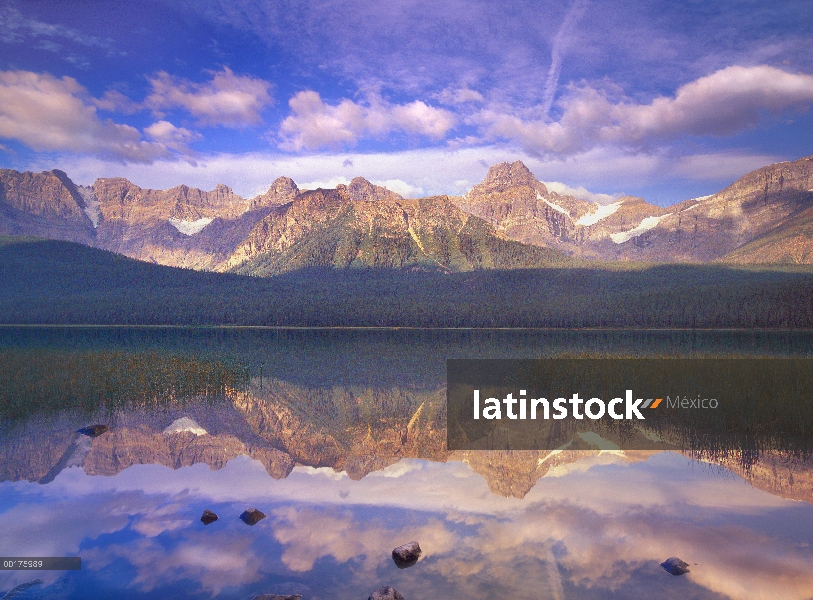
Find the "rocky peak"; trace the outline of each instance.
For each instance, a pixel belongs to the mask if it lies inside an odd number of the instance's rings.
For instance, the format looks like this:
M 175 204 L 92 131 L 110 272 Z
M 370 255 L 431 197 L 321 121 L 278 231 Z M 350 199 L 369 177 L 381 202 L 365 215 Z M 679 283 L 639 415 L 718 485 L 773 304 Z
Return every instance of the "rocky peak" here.
M 347 193 L 350 199 L 354 201 L 396 201 L 404 199 L 400 195 L 381 186 L 375 185 L 362 177 L 355 177 L 347 187 Z
M 300 193 L 296 183 L 290 178 L 282 176 L 274 180 L 266 193 L 251 200 L 251 209 L 263 207 L 278 206 L 286 204 L 295 199 Z
M 516 161 L 512 163 L 504 162 L 490 167 L 486 177 L 482 184 L 478 187 L 482 186 L 484 192 L 501 192 L 515 188 L 526 186 L 535 189 L 539 189 L 543 194 L 547 195 L 547 190 L 544 185 L 537 181 L 533 174 L 530 171 L 521 161 Z
M 75 185 L 64 172 L 56 170 L 39 173 L 27 172 L 19 172 L 3 168 L 0 172 L 0 201 L 20 211 L 49 218 L 58 218 L 75 220 L 84 222 L 87 218 L 83 213 L 84 202 Z
M 123 178 L 102 178 L 93 183 L 93 192 L 100 205 L 101 212 L 105 220 L 124 220 L 132 223 L 171 218 L 193 220 L 204 218 L 235 218 L 247 210 L 248 202 L 237 195 L 227 186 L 219 184 L 210 192 L 182 185 L 166 190 L 143 189 Z

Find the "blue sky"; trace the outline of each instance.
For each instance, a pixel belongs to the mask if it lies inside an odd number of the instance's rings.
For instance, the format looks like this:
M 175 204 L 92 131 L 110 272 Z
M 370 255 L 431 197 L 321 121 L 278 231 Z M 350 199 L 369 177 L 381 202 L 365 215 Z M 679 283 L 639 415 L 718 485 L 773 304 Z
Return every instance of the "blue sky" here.
M 140 186 L 163 188 L 184 183 L 207 189 L 222 181 L 246 197 L 262 192 L 276 176 L 291 175 L 300 185 L 333 184 L 361 175 L 407 195 L 460 194 L 482 179 L 489 164 L 520 159 L 557 191 L 580 190 L 582 196 L 604 199 L 630 193 L 663 205 L 716 191 L 748 171 L 769 163 L 813 154 L 813 2 L 637 2 L 573 0 L 567 2 L 394 0 L 390 1 L 133 0 L 129 2 L 0 0 L 0 166 L 22 170 L 63 169 L 78 183 L 89 184 L 97 177 L 126 176 Z

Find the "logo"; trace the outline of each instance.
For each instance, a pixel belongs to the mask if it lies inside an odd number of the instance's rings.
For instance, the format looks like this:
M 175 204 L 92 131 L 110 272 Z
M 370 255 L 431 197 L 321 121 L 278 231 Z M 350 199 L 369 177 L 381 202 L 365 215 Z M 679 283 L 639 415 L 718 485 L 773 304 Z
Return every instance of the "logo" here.
M 662 402 L 663 398 L 647 399 L 639 398 L 635 400 L 632 390 L 626 390 L 624 398 L 618 397 L 606 402 L 600 398 L 582 399 L 577 391 L 568 399 L 561 397 L 550 401 L 545 398 L 527 398 L 527 390 L 520 390 L 517 398 L 510 392 L 501 400 L 492 397 L 483 400 L 481 408 L 480 389 L 473 389 L 473 417 L 476 421 L 482 418 L 492 420 L 499 420 L 505 417 L 512 420 L 545 419 L 563 420 L 570 416 L 578 421 L 586 418 L 594 420 L 602 419 L 606 415 L 616 420 L 646 420 L 641 409 L 656 409 Z

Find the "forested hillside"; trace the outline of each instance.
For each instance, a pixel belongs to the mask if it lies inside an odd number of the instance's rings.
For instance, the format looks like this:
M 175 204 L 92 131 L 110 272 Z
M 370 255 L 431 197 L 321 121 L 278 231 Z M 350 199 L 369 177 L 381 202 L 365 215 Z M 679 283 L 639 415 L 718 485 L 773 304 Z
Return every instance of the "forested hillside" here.
M 623 265 L 502 270 L 496 269 L 454 273 L 432 268 L 388 269 L 357 268 L 345 269 L 305 269 L 268 278 L 204 272 L 153 265 L 69 242 L 5 238 L 0 246 L 0 323 L 240 325 L 294 326 L 536 327 L 780 327 L 805 328 L 813 326 L 813 273 L 809 268 L 747 269 L 722 266 L 656 265 Z

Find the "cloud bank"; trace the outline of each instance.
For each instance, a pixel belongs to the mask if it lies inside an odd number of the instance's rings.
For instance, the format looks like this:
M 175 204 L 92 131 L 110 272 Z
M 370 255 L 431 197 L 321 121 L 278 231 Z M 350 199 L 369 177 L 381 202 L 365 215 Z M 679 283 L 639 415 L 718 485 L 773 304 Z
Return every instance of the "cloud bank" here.
M 168 122 L 159 122 L 151 127 L 153 142 L 145 141 L 138 129 L 129 125 L 116 123 L 109 119 L 100 119 L 86 89 L 71 77 L 57 78 L 47 73 L 41 74 L 25 71 L 0 71 L 0 138 L 14 139 L 37 151 L 63 151 L 92 155 L 112 160 L 150 163 L 159 159 L 172 159 L 177 157 L 176 152 L 188 153 L 183 140 L 190 141 L 195 136 L 185 129 L 176 129 Z
M 262 122 L 261 111 L 273 102 L 270 93 L 271 83 L 258 78 L 235 75 L 227 66 L 222 71 L 214 72 L 211 81 L 204 83 L 195 83 L 185 79 L 174 77 L 162 71 L 150 79 L 152 90 L 143 103 L 158 116 L 164 116 L 164 111 L 180 107 L 196 118 L 199 125 L 237 127 L 256 125 Z
M 279 131 L 283 140 L 280 146 L 284 149 L 297 151 L 305 149 L 315 149 L 327 146 L 354 145 L 364 136 L 378 137 L 397 131 L 423 136 L 436 140 L 441 138 L 457 123 L 454 115 L 449 111 L 430 106 L 421 101 L 416 101 L 406 104 L 390 104 L 377 97 L 365 105 L 346 99 L 335 105 L 326 104 L 316 91 L 301 91 L 289 100 L 289 105 L 293 113 L 282 121 Z
M 790 73 L 771 66 L 731 66 L 681 86 L 673 97 L 660 96 L 647 103 L 637 103 L 627 98 L 614 100 L 604 91 L 588 85 L 571 86 L 568 94 L 560 102 L 562 114 L 558 121 L 543 119 L 528 119 L 490 109 L 481 112 L 474 117 L 489 139 L 506 139 L 520 143 L 527 151 L 538 154 L 568 155 L 608 145 L 630 148 L 638 148 L 687 136 L 721 136 L 734 134 L 756 126 L 767 113 L 779 115 L 789 110 L 806 110 L 813 102 L 813 75 Z

